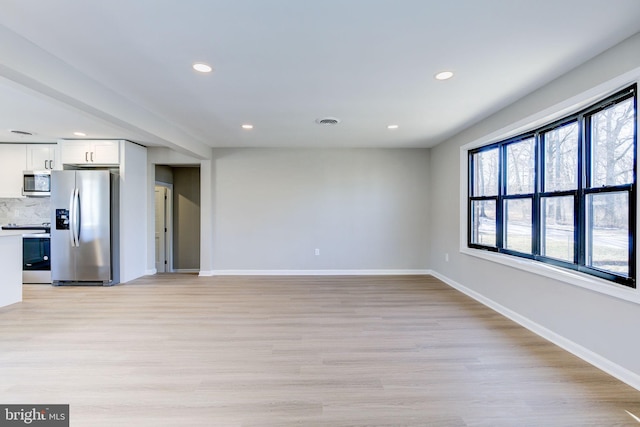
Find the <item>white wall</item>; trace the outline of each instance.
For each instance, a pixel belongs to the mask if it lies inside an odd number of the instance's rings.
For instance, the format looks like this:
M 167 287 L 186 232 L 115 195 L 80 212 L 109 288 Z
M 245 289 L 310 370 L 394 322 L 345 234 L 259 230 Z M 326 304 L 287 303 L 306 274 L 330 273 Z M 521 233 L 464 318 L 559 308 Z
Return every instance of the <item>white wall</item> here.
M 201 186 L 200 167 L 172 167 L 174 181 L 172 194 L 173 218 L 173 269 L 179 271 L 200 270 L 201 208 Z
M 429 241 L 427 232 L 429 195 L 427 189 L 429 151 L 425 149 L 214 149 L 213 168 L 213 274 L 259 272 L 394 271 L 423 271 L 428 267 Z M 314 255 L 317 247 L 321 255 Z
M 146 274 L 147 250 L 147 242 L 146 225 L 151 214 L 147 210 L 147 153 L 145 148 L 133 143 L 126 141 L 121 145 L 120 184 L 120 202 L 121 206 L 120 219 L 120 282 L 126 282 L 142 276 Z M 149 246 L 149 251 L 153 253 L 153 246 Z
M 640 341 L 638 331 L 640 324 L 640 305 L 635 303 L 576 286 L 565 282 L 475 257 L 460 252 L 461 229 L 460 224 L 461 205 L 459 196 L 461 192 L 460 165 L 461 147 L 489 135 L 511 130 L 525 122 L 539 117 L 541 111 L 552 112 L 565 108 L 567 100 L 584 100 L 636 81 L 640 76 L 640 33 L 496 114 L 432 149 L 429 183 L 430 193 L 435 202 L 430 204 L 431 268 L 442 278 L 472 294 L 551 338 L 555 341 L 640 389 Z M 445 261 L 445 253 L 449 253 L 449 262 Z

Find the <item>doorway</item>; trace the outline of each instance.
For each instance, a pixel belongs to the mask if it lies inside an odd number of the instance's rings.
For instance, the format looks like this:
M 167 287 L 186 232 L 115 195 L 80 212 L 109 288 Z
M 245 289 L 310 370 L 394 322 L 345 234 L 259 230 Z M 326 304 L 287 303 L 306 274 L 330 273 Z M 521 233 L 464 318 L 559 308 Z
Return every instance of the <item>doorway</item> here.
M 157 273 L 173 272 L 173 256 L 172 252 L 173 242 L 173 221 L 172 217 L 173 209 L 173 185 L 159 182 L 156 182 L 155 189 L 155 266 Z
M 155 164 L 155 230 L 155 270 L 159 273 L 196 273 L 200 271 L 200 167 L 188 165 L 165 165 Z

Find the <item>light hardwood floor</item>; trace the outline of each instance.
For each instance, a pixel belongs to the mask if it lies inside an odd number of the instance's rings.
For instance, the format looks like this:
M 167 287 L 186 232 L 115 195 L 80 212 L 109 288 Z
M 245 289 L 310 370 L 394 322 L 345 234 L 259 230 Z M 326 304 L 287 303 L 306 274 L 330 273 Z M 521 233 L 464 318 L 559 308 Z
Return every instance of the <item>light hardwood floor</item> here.
M 359 277 L 197 277 L 193 275 L 157 275 L 110 288 L 25 285 L 24 302 L 0 309 L 0 403 L 70 403 L 71 426 L 451 426 L 640 426 L 632 415 L 640 416 L 640 393 L 429 276 Z

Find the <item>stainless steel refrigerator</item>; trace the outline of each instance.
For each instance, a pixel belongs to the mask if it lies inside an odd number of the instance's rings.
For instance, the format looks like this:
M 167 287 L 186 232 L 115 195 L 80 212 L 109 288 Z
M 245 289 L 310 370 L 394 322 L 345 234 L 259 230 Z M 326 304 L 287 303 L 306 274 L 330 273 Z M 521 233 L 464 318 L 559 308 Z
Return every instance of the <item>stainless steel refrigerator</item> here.
M 112 285 L 119 282 L 119 232 L 118 175 L 109 170 L 66 170 L 51 172 L 51 271 L 53 285 Z

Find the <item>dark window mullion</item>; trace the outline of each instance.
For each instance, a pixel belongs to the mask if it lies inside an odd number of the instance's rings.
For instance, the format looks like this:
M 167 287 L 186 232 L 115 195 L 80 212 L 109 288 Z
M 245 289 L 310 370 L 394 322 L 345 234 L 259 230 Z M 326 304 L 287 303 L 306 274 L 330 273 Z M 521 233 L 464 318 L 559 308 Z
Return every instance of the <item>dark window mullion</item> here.
M 592 188 L 585 189 L 583 193 L 587 194 L 612 193 L 613 192 L 627 192 L 631 191 L 633 184 L 622 184 L 624 185 L 607 186 Z
M 532 203 L 532 253 L 534 257 L 540 255 L 542 234 L 543 233 L 540 215 L 540 194 L 544 188 L 544 165 L 545 159 L 542 140 L 542 133 L 535 133 L 534 146 L 535 159 L 534 166 L 534 193 Z
M 504 212 L 503 214 L 504 206 L 504 196 L 506 193 L 506 144 L 502 144 L 499 146 L 498 167 L 499 171 L 498 176 L 498 191 L 496 211 L 496 245 L 499 251 L 504 248 Z
M 633 181 L 630 192 L 629 199 L 630 208 L 629 215 L 629 228 L 630 232 L 629 251 L 629 273 L 633 282 L 632 286 L 636 288 L 636 257 L 637 251 L 636 247 L 637 219 L 637 163 L 638 123 L 638 105 L 636 93 L 637 89 L 634 87 L 634 96 L 633 98 L 635 122 L 634 127 L 634 145 L 633 168 Z
M 580 230 L 584 230 L 584 220 L 581 221 L 582 213 L 582 207 L 584 204 L 584 197 L 581 201 L 580 191 L 576 191 L 574 195 L 574 216 L 573 220 L 574 226 L 574 258 L 573 262 L 578 266 L 581 265 L 581 255 L 582 257 L 582 266 L 584 262 L 584 237 L 583 239 L 584 233 Z
M 570 196 L 576 196 L 577 194 L 577 190 L 565 190 L 561 191 L 557 191 L 543 192 L 539 193 L 540 198 L 549 197 Z
M 578 161 L 577 193 L 575 202 L 574 217 L 575 228 L 574 232 L 575 240 L 575 259 L 578 266 L 584 266 L 586 262 L 586 212 L 585 187 L 587 187 L 589 171 L 585 169 L 590 159 L 589 153 L 588 135 L 591 133 L 587 131 L 587 121 L 584 115 L 578 116 Z
M 629 191 L 629 254 L 629 275 L 633 282 L 633 287 L 635 287 L 636 269 L 636 249 L 635 240 L 637 219 L 636 216 L 637 212 L 636 203 L 636 192 L 635 190 L 636 186 L 635 183 Z

